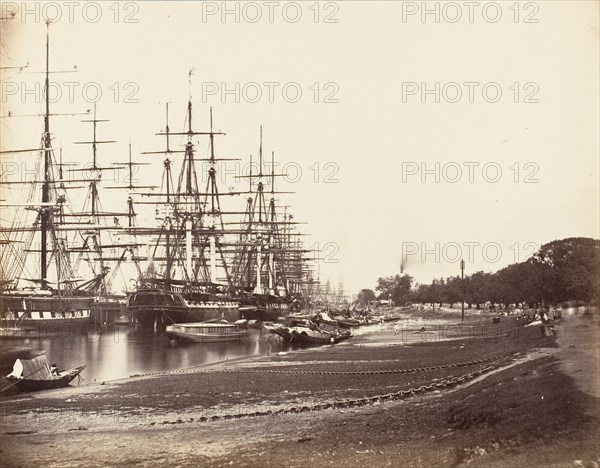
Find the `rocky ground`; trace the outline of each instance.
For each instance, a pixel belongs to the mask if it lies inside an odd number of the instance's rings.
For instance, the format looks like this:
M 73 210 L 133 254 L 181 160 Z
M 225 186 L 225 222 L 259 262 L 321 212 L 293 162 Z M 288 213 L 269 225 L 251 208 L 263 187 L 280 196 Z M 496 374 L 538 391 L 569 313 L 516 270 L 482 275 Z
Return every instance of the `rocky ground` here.
M 487 320 L 472 325 L 461 339 L 429 326 L 423 333 L 404 331 L 389 323 L 341 344 L 190 369 L 183 372 L 140 377 L 41 393 L 5 397 L 0 403 L 2 422 L 0 447 L 2 466 L 130 466 L 325 466 L 561 466 L 597 466 L 600 462 L 599 432 L 598 357 L 599 324 L 597 315 L 569 317 L 555 327 L 558 338 L 542 336 L 538 327 L 497 327 L 503 333 L 494 333 Z

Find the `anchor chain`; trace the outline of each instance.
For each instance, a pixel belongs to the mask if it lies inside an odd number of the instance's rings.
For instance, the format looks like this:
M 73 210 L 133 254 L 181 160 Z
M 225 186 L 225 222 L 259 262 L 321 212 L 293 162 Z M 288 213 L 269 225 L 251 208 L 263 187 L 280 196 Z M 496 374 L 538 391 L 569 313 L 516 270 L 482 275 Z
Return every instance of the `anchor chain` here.
M 403 369 L 378 370 L 368 371 L 314 371 L 292 370 L 254 369 L 186 369 L 170 371 L 161 371 L 149 373 L 131 375 L 130 378 L 160 375 L 185 374 L 243 373 L 292 374 L 327 375 L 372 375 L 395 374 L 414 373 L 432 371 L 450 368 L 462 367 L 480 364 L 500 359 L 512 355 L 513 353 L 497 355 L 491 357 L 456 363 L 433 366 Z
M 290 408 L 283 408 L 276 410 L 270 410 L 250 412 L 242 412 L 219 415 L 207 416 L 202 416 L 196 420 L 201 423 L 223 420 L 265 416 L 273 416 L 285 414 L 295 414 L 305 412 L 325 410 L 329 409 L 352 408 L 380 402 L 400 400 L 408 398 L 429 392 L 445 388 L 449 388 L 476 378 L 487 372 L 495 369 L 494 365 L 488 367 L 449 379 L 445 379 L 439 382 L 390 393 L 355 399 L 343 400 L 336 400 L 323 403 L 318 403 L 299 406 L 294 406 Z M 180 419 L 175 422 L 164 421 L 162 424 L 172 424 L 183 423 L 184 421 Z M 194 418 L 190 418 L 189 422 L 194 421 Z

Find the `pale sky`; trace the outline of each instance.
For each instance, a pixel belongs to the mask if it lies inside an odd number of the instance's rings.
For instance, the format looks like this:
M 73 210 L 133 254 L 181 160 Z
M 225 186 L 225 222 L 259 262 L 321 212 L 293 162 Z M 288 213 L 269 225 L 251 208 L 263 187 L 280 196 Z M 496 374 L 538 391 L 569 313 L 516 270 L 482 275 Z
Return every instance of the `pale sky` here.
M 94 89 L 101 89 L 97 117 L 111 120 L 99 126 L 99 139 L 119 141 L 99 148 L 101 165 L 127 160 L 127 144 L 132 141 L 135 159 L 155 162 L 138 174 L 142 184 L 159 184 L 163 157 L 138 154 L 164 148 L 164 138 L 153 135 L 164 129 L 164 102 L 171 102 L 170 131 L 182 131 L 188 94 L 188 73 L 191 68 L 195 130 L 207 130 L 209 107 L 213 107 L 215 127 L 228 133 L 217 140 L 217 153 L 224 157 L 241 157 L 241 165 L 258 152 L 259 126 L 263 126 L 265 155 L 275 150 L 279 173 L 285 164 L 289 174 L 276 187 L 296 193 L 281 195 L 281 204 L 289 205 L 310 247 L 320 246 L 330 258 L 320 263 L 321 278 L 335 285 L 342 276 L 348 293 L 375 286 L 378 277 L 399 273 L 402 253 L 408 254 L 404 271 L 420 282 L 459 273 L 459 257 L 465 258 L 467 274 L 478 270 L 493 271 L 523 259 L 545 242 L 572 236 L 600 237 L 598 165 L 599 56 L 598 1 L 550 1 L 520 3 L 498 2 L 499 10 L 487 1 L 470 13 L 464 2 L 428 2 L 428 9 L 440 11 L 421 17 L 422 2 L 279 2 L 227 3 L 233 12 L 222 18 L 222 2 L 126 2 L 118 5 L 108 2 L 85 8 L 83 2 L 73 7 L 71 23 L 67 5 L 28 7 L 33 13 L 23 16 L 23 3 L 3 2 L 3 13 L 17 11 L 14 19 L 2 21 L 2 67 L 29 65 L 24 71 L 2 70 L 2 149 L 37 146 L 44 126 L 41 118 L 4 117 L 8 114 L 36 114 L 42 110 L 41 96 L 34 90 L 44 68 L 45 26 L 42 14 L 62 16 L 51 26 L 51 70 L 71 70 L 75 64 L 79 72 L 52 76 L 62 93 L 52 107 L 54 113 L 80 112 L 93 107 Z M 78 117 L 53 118 L 54 146 L 62 146 L 65 161 L 89 162 L 90 149 L 72 142 L 90 139 L 91 128 Z M 125 203 L 123 192 L 105 194 L 105 208 L 117 209 Z M 220 188 L 247 187 L 233 178 L 236 166 L 231 164 Z M 228 209 L 243 210 L 244 197 L 225 199 Z M 3 172 L 13 171 L 15 159 L 2 158 Z M 96 23 L 89 22 L 100 10 L 101 16 Z M 269 8 L 273 8 L 273 23 L 269 22 Z M 293 103 L 297 89 L 303 94 Z M 201 151 L 207 142 L 199 137 Z

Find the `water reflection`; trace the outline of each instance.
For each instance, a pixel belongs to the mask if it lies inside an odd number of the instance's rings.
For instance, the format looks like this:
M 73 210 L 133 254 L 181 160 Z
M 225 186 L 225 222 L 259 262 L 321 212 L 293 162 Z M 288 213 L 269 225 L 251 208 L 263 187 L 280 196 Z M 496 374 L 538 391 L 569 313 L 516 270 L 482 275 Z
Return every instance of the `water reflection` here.
M 11 339 L 11 346 L 32 348 L 34 350 L 46 351 L 48 362 L 57 364 L 59 368 L 67 368 L 79 365 L 87 365 L 82 374 L 85 383 L 98 382 L 129 377 L 130 375 L 171 370 L 243 357 L 273 353 L 288 350 L 289 345 L 260 330 L 251 329 L 243 340 L 235 342 L 213 343 L 180 343 L 174 346 L 164 334 L 125 326 L 102 330 L 91 327 L 81 333 L 73 333 L 51 336 L 37 336 Z

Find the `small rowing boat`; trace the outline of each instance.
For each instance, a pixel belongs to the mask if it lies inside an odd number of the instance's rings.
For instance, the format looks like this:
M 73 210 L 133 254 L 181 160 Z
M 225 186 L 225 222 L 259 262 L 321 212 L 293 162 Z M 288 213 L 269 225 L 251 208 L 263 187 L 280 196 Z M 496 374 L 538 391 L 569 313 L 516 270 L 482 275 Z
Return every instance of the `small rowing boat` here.
M 53 389 L 65 387 L 81 373 L 85 366 L 80 366 L 66 370 L 57 370 L 53 373 L 47 363 L 46 356 L 42 354 L 29 360 L 23 359 L 17 359 L 13 367 L 13 371 L 5 377 L 10 381 L 21 391 L 37 391 Z

